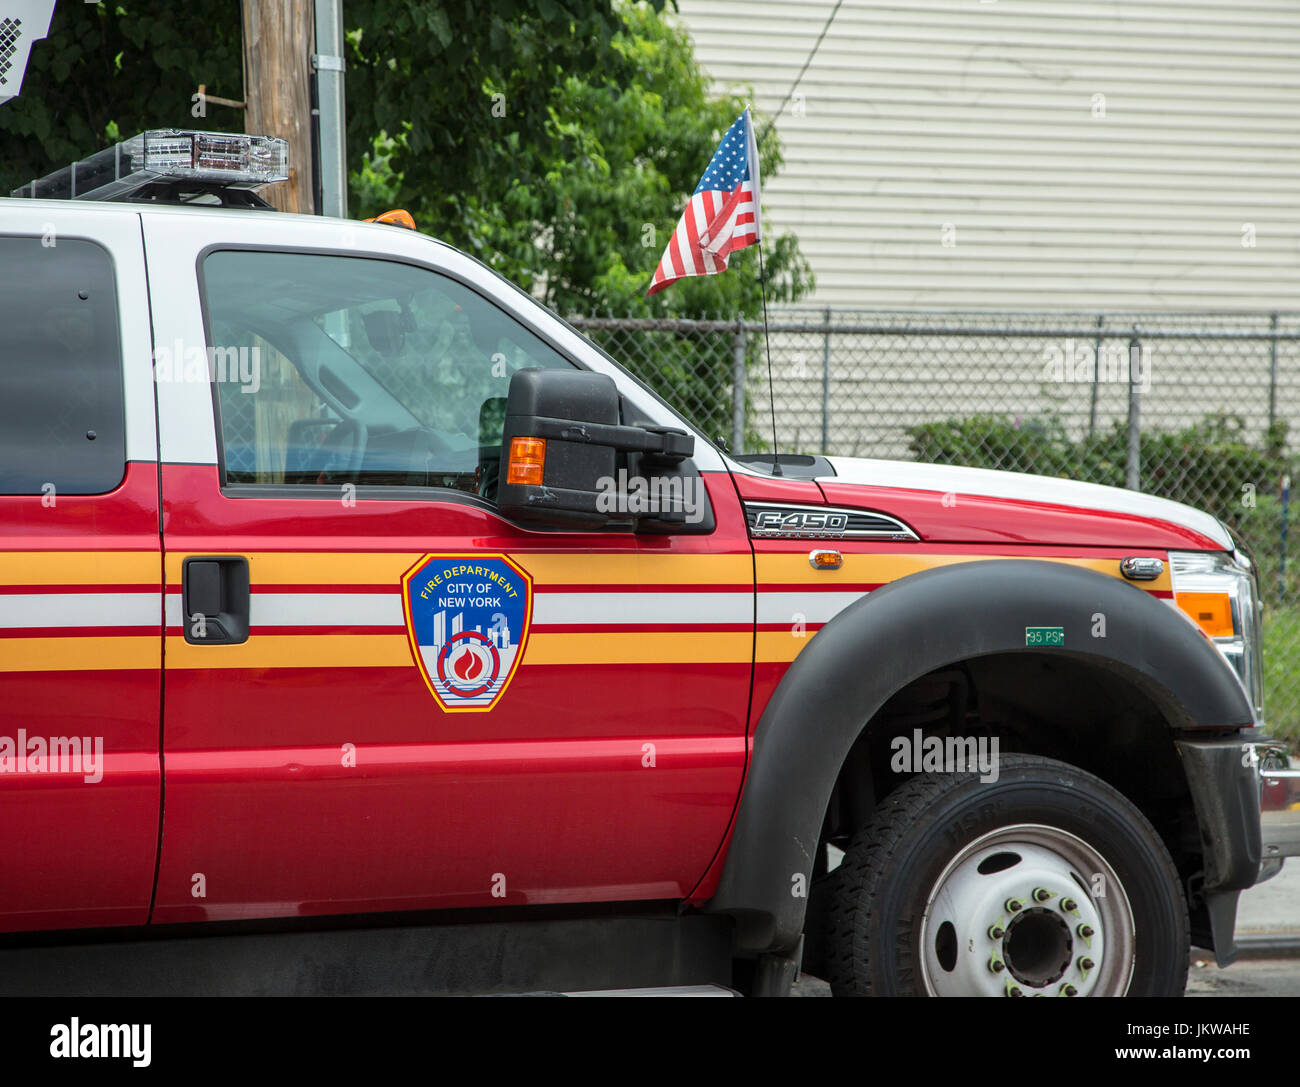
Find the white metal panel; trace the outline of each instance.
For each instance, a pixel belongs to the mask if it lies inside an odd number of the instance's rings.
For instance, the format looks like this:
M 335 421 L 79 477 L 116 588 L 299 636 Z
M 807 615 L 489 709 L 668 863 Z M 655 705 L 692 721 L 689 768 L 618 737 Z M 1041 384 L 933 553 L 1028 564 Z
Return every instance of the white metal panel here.
M 118 298 L 124 387 L 126 459 L 130 461 L 156 462 L 157 452 L 148 301 L 139 217 L 134 209 L 124 207 L 109 215 L 99 214 L 97 208 L 65 201 L 38 201 L 0 198 L 0 234 L 38 237 L 55 249 L 60 238 L 90 240 L 104 247 L 111 255 Z M 40 320 L 40 314 L 31 314 L 32 321 Z
M 879 4 L 847 0 L 777 126 L 784 146 L 784 167 L 764 185 L 769 229 L 796 233 L 818 279 L 814 303 L 888 308 L 1287 309 L 1300 305 L 1300 9 L 1295 0 L 1112 0 L 900 0 Z M 696 57 L 721 86 L 754 88 L 754 103 L 761 112 L 775 111 L 791 87 L 834 5 L 832 0 L 680 0 L 680 13 L 696 44 Z M 944 225 L 951 224 L 955 245 L 944 246 Z M 1094 95 L 1104 95 L 1104 116 L 1096 115 Z

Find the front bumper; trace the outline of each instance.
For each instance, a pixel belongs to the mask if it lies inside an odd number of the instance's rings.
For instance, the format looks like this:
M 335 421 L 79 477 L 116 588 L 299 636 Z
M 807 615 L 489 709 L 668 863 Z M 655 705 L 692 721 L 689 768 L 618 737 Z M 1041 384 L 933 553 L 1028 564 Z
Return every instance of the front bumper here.
M 1261 880 L 1275 875 L 1285 857 L 1300 856 L 1300 769 L 1292 769 L 1286 748 L 1277 744 L 1267 744 L 1259 754 L 1259 767 L 1262 784 L 1261 813 L 1263 860 L 1265 871 L 1261 872 Z

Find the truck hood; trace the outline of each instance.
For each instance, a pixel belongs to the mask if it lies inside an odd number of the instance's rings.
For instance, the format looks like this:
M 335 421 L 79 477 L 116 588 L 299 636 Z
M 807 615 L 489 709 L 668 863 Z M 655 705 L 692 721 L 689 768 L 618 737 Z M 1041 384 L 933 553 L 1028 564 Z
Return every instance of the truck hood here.
M 829 504 L 880 510 L 905 520 L 926 540 L 959 542 L 994 541 L 1127 547 L 1233 549 L 1233 539 L 1216 517 L 1187 505 L 1125 489 L 1031 474 L 912 462 L 839 457 L 827 457 L 836 474 L 816 478 Z

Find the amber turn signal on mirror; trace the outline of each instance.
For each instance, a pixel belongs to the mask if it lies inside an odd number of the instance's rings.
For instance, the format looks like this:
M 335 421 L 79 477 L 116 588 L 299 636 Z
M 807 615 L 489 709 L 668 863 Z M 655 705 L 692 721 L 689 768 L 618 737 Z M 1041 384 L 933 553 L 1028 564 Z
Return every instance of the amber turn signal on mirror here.
M 526 437 L 516 437 L 511 440 L 507 471 L 507 483 L 513 485 L 541 486 L 543 482 L 546 450 L 546 439 Z

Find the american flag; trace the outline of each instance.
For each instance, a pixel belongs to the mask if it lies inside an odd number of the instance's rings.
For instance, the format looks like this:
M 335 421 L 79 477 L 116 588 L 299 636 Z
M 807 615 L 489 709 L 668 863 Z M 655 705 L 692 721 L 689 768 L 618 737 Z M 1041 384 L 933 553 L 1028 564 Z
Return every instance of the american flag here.
M 728 129 L 695 190 L 662 256 L 646 295 L 652 295 L 677 279 L 715 274 L 726 271 L 728 254 L 762 240 L 759 218 L 760 198 L 759 164 L 750 111 L 746 110 Z

